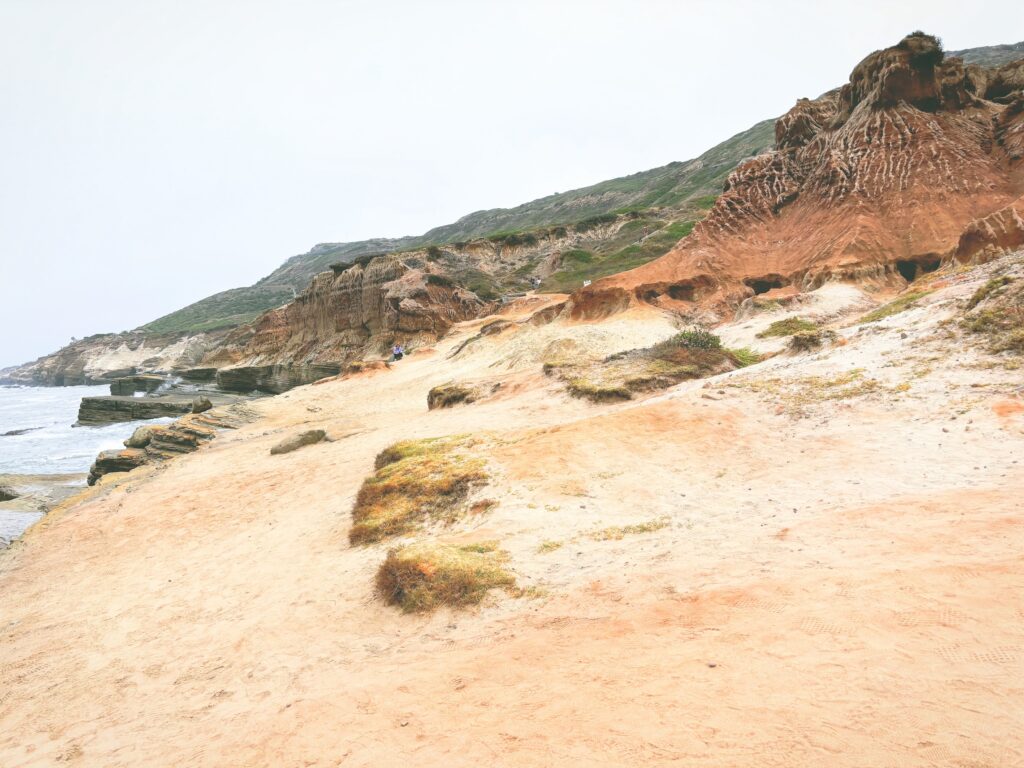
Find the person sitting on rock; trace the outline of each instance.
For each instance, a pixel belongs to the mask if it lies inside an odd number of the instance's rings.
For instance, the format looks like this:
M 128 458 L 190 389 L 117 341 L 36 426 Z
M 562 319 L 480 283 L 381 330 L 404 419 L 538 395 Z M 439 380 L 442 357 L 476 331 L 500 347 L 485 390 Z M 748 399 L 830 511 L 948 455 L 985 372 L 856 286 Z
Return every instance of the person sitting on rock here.
M 403 347 L 399 344 L 395 344 L 392 351 L 392 361 L 396 361 L 401 360 L 404 356 L 404 352 Z

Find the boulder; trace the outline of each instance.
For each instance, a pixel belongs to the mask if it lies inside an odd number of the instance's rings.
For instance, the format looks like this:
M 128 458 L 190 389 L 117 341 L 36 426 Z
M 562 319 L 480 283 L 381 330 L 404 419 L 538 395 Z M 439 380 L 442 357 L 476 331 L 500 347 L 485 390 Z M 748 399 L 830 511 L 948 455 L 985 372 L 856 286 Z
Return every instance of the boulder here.
M 158 433 L 165 431 L 165 428 L 157 425 L 145 425 L 137 428 L 129 438 L 124 441 L 125 448 L 144 448 L 149 445 L 154 436 Z
M 304 432 L 286 439 L 272 447 L 270 453 L 274 455 L 288 453 L 307 445 L 318 443 L 326 438 L 326 434 L 324 430 L 316 429 Z
M 204 396 L 199 396 L 193 399 L 191 410 L 191 413 L 196 414 L 204 412 L 213 408 L 213 404 L 209 398 Z
M 87 481 L 90 486 L 95 484 L 101 477 L 109 473 L 126 472 L 143 465 L 147 463 L 148 457 L 144 449 L 127 448 L 122 450 L 109 450 L 101 452 L 90 468 Z

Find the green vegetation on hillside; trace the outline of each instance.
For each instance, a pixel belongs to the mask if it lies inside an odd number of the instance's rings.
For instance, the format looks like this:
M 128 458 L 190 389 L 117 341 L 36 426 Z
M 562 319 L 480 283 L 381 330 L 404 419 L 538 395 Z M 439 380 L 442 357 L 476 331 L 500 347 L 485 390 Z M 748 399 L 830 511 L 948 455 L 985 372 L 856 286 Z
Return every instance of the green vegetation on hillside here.
M 681 239 L 689 235 L 695 224 L 693 220 L 666 222 L 655 220 L 631 221 L 620 230 L 620 234 L 629 234 L 632 242 L 611 252 L 602 253 L 579 249 L 570 250 L 562 254 L 562 268 L 551 275 L 542 283 L 541 290 L 547 292 L 568 292 L 580 288 L 584 280 L 593 280 L 638 267 L 665 254 Z
M 349 263 L 366 255 L 463 242 L 482 237 L 510 245 L 528 244 L 531 230 L 572 228 L 582 233 L 611 220 L 612 215 L 646 210 L 653 207 L 695 211 L 709 208 L 727 177 L 739 162 L 772 146 L 774 120 L 766 120 L 723 142 L 694 160 L 680 162 L 547 197 L 509 209 L 493 209 L 472 213 L 449 225 L 435 228 L 420 236 L 318 245 L 307 253 L 291 257 L 282 266 L 252 286 L 225 291 L 206 298 L 143 326 L 143 330 L 157 332 L 210 330 L 244 323 L 292 298 L 292 290 L 302 292 L 314 275 L 330 268 L 332 264 Z M 593 272 L 554 280 L 548 290 L 583 279 L 591 279 L 640 265 L 666 252 L 679 238 L 680 226 L 631 251 L 623 243 L 621 252 L 600 261 Z M 501 293 L 492 276 L 483 273 L 453 277 L 486 300 L 496 298 Z M 682 226 L 688 222 L 671 222 Z

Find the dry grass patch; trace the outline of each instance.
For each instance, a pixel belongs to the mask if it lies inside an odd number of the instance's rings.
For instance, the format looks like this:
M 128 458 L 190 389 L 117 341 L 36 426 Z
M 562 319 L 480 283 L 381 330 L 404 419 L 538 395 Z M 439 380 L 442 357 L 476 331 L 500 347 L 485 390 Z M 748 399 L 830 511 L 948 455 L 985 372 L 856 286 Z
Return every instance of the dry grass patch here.
M 421 542 L 389 551 L 387 557 L 377 571 L 376 584 L 379 595 L 389 604 L 398 606 L 405 612 L 426 612 L 441 606 L 460 607 L 478 604 L 492 588 L 515 589 L 515 577 L 506 568 L 509 557 L 492 542 L 459 546 Z
M 979 335 L 987 340 L 989 353 L 1009 352 L 1017 354 L 1024 353 L 1024 282 L 1007 277 L 1002 277 L 991 280 L 979 289 L 970 300 L 968 306 L 977 310 L 966 316 L 960 325 L 968 332 Z
M 466 436 L 397 442 L 380 453 L 375 462 L 376 473 L 366 479 L 359 491 L 352 511 L 353 525 L 349 535 L 351 544 L 360 544 L 378 541 L 386 537 L 407 534 L 430 522 L 452 523 L 467 513 L 467 499 L 472 489 L 487 483 L 488 478 L 483 460 L 468 455 L 467 450 L 473 443 Z
M 876 379 L 865 377 L 863 369 L 853 369 L 847 372 L 829 377 L 812 376 L 795 379 L 751 379 L 736 381 L 734 385 L 759 393 L 779 406 L 781 411 L 794 415 L 805 415 L 809 407 L 826 402 L 848 400 L 876 393 L 900 394 L 909 390 L 911 385 L 904 383 L 889 388 Z
M 621 540 L 627 535 L 639 534 L 652 532 L 666 528 L 669 524 L 668 518 L 658 518 L 658 519 L 642 523 L 623 526 L 615 526 L 609 527 L 592 532 L 589 536 L 592 539 L 598 541 Z
M 757 334 L 757 338 L 783 337 L 790 336 L 803 332 L 815 331 L 819 328 L 815 323 L 798 317 L 791 317 L 776 321 L 763 331 Z
M 540 544 L 537 550 L 540 553 L 547 553 L 555 551 L 559 549 L 564 545 L 564 541 L 552 540 L 546 540 Z
M 861 318 L 858 322 L 863 323 L 875 322 L 907 310 L 916 306 L 920 299 L 928 295 L 932 291 L 915 291 L 907 294 L 872 311 Z
M 428 409 L 445 408 L 464 403 L 468 404 L 474 402 L 478 399 L 478 392 L 472 388 L 450 382 L 432 388 L 428 393 L 427 397 Z

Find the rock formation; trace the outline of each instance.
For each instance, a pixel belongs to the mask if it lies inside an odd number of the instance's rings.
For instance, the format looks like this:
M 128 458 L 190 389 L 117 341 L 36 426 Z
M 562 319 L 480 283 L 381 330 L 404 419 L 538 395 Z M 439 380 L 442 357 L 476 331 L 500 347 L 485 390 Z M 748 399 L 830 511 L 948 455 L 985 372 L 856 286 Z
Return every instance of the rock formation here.
M 121 422 L 179 416 L 188 413 L 197 413 L 194 409 L 195 397 L 187 392 L 143 397 L 121 396 L 99 396 L 82 398 L 77 419 L 79 425 L 90 426 Z M 238 402 L 241 398 L 235 395 L 211 393 L 203 397 L 208 403 L 212 399 L 210 407 Z
M 944 56 L 936 38 L 916 32 L 895 46 L 871 54 L 854 69 L 847 84 L 814 100 L 802 99 L 776 123 L 776 149 L 744 163 L 733 172 L 710 214 L 667 255 L 642 267 L 601 280 L 574 295 L 571 309 L 576 316 L 594 316 L 640 301 L 687 313 L 699 307 L 727 310 L 746 297 L 791 285 L 808 289 L 829 279 L 910 281 L 952 255 L 965 228 L 996 232 L 1014 216 L 1008 211 L 996 222 L 970 224 L 1003 209 L 1019 197 L 1024 174 L 1020 161 L 1024 130 L 1019 61 L 992 71 Z
M 236 428 L 254 419 L 254 413 L 243 403 L 236 403 L 199 414 L 188 414 L 168 425 L 148 425 L 138 428 L 125 443 L 125 448 L 100 452 L 90 469 L 87 478 L 88 485 L 93 485 L 105 474 L 127 472 L 144 465 L 158 463 L 195 450 L 216 436 L 218 430 Z
M 224 345 L 204 358 L 203 365 L 220 367 L 216 377 L 220 388 L 238 391 L 261 390 L 275 392 L 339 373 L 345 362 L 368 355 L 382 354 L 394 343 L 432 343 L 455 323 L 476 316 L 486 305 L 474 294 L 459 287 L 443 276 L 406 262 L 399 254 L 375 258 L 364 264 L 345 265 L 316 276 L 307 290 L 286 306 L 265 313 L 252 324 L 238 328 L 226 340 Z
M 57 352 L 21 366 L 5 371 L 0 383 L 43 386 L 62 386 L 111 383 L 117 379 L 155 372 L 169 372 L 175 369 L 194 366 L 224 333 L 173 334 L 153 334 L 140 331 L 114 334 L 98 334 L 74 341 Z

